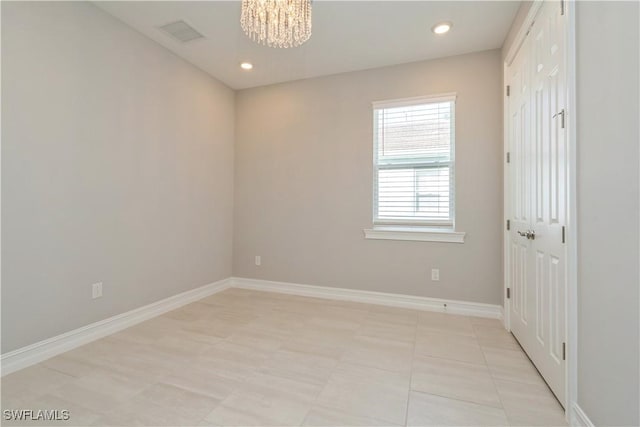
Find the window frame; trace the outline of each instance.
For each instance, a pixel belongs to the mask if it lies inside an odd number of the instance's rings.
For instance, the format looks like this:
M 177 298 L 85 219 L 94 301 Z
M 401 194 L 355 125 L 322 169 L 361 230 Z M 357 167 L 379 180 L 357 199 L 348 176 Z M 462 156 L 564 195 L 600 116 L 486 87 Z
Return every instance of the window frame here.
M 397 231 L 405 232 L 438 230 L 445 231 L 452 231 L 455 227 L 455 138 L 456 116 L 456 93 L 445 93 L 436 95 L 415 97 L 373 102 L 372 107 L 373 131 L 373 221 L 374 229 L 385 230 Z M 378 157 L 378 130 L 377 115 L 379 110 L 390 108 L 438 103 L 451 102 L 450 152 L 448 161 L 433 160 L 427 161 L 407 161 L 389 162 L 381 167 Z M 379 203 L 379 194 L 378 187 L 379 169 L 407 169 L 411 167 L 422 169 L 433 169 L 447 165 L 449 169 L 449 219 L 445 220 L 424 219 L 388 218 L 380 219 L 378 215 Z

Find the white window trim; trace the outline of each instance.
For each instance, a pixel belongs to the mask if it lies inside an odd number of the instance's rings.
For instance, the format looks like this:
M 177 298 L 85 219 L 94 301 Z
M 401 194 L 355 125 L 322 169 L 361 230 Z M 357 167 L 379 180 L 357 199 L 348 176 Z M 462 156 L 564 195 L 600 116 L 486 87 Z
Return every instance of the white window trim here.
M 364 229 L 365 239 L 388 240 L 421 241 L 432 242 L 457 243 L 464 243 L 466 232 L 458 232 L 448 228 L 439 229 L 432 227 L 412 227 L 384 226 L 377 226 L 371 229 Z
M 413 97 L 390 100 L 374 101 L 372 103 L 373 108 L 376 109 L 398 107 L 415 105 L 422 103 L 434 103 L 441 102 L 456 101 L 457 93 L 453 92 L 445 93 L 433 95 L 425 96 Z
M 451 200 L 451 221 L 438 222 L 434 221 L 409 220 L 405 219 L 396 221 L 390 220 L 377 220 L 377 192 L 374 188 L 374 195 L 373 218 L 374 224 L 373 228 L 364 230 L 365 239 L 421 241 L 455 243 L 464 243 L 466 233 L 455 230 L 455 124 L 453 131 L 454 138 L 451 150 L 452 160 L 450 164 L 451 176 L 450 190 Z M 444 93 L 435 95 L 372 102 L 373 109 L 379 109 L 414 105 L 422 103 L 451 102 L 456 103 L 456 93 Z M 374 146 L 374 186 L 378 167 L 377 162 L 377 154 Z

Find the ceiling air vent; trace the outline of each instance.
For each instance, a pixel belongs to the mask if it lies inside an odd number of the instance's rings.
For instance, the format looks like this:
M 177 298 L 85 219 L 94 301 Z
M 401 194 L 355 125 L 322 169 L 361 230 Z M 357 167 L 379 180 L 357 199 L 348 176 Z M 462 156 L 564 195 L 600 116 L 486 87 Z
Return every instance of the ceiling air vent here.
M 205 37 L 189 25 L 181 20 L 174 22 L 158 27 L 162 30 L 180 42 L 185 43 L 197 39 Z

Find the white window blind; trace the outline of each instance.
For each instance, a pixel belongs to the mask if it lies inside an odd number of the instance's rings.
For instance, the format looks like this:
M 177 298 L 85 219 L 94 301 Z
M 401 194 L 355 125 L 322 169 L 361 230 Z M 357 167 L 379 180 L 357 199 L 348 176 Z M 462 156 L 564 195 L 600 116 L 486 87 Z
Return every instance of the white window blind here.
M 442 96 L 374 103 L 374 224 L 426 225 L 435 226 L 453 226 L 454 218 L 454 133 L 455 95 Z

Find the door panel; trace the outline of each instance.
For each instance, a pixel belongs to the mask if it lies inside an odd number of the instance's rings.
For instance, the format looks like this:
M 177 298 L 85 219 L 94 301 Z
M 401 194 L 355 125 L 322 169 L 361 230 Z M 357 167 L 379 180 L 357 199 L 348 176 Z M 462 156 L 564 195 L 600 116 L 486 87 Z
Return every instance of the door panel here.
M 536 254 L 536 330 L 536 337 L 540 345 L 545 346 L 547 335 L 545 331 L 545 326 L 548 322 L 545 321 L 546 314 L 545 313 L 547 308 L 545 304 L 545 299 L 546 297 L 544 277 L 545 273 L 545 253 L 538 251 Z

